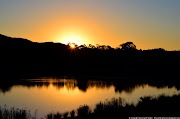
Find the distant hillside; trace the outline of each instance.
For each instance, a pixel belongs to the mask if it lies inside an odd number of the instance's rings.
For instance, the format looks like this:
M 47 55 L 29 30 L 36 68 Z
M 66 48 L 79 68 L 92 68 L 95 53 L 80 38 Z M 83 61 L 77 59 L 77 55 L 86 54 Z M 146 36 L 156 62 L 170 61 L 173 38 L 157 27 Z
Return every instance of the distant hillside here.
M 34 42 L 31 41 L 26 39 L 20 38 L 14 38 L 10 37 L 0 34 L 0 45 L 3 46 L 9 46 L 7 45 L 12 46 L 21 46 L 33 44 Z
M 103 45 L 97 47 L 92 45 L 86 46 L 87 45 L 80 46 L 76 46 L 72 48 L 68 45 L 63 44 L 59 43 L 48 42 L 42 43 L 31 42 L 30 40 L 19 38 L 13 38 L 2 35 L 0 35 L 0 75 L 7 76 L 23 76 L 53 75 L 99 75 L 106 76 L 104 75 L 117 76 L 125 76 L 132 77 L 136 76 L 138 77 L 149 76 L 170 77 L 175 77 L 179 76 L 180 58 L 180 52 L 176 51 L 167 51 L 163 49 L 141 50 L 136 49 L 136 46 L 131 42 L 127 42 L 121 45 L 121 47 L 116 49 Z

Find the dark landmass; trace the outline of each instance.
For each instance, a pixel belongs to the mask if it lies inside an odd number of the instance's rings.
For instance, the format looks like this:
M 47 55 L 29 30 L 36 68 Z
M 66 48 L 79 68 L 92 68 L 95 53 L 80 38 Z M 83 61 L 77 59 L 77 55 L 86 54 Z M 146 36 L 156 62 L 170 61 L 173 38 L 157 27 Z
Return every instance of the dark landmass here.
M 130 93 L 134 90 L 136 86 L 140 86 L 146 84 L 160 88 L 167 86 L 170 88 L 175 86 L 179 91 L 180 87 L 180 82 L 179 78 L 180 66 L 180 51 L 167 51 L 161 48 L 146 50 L 138 50 L 132 42 L 127 42 L 118 46 L 120 48 L 113 48 L 109 46 L 101 45 L 94 46 L 92 45 L 85 45 L 77 46 L 75 43 L 75 48 L 71 48 L 69 44 L 67 45 L 60 43 L 47 42 L 43 43 L 31 42 L 30 40 L 19 38 L 11 38 L 0 34 L 0 92 L 5 93 L 10 90 L 15 85 L 21 85 L 29 87 L 38 86 L 39 88 L 43 86 L 50 86 L 49 82 L 42 82 L 40 81 L 32 82 L 28 80 L 19 80 L 22 79 L 30 79 L 28 78 L 41 79 L 36 77 L 52 77 L 71 76 L 76 78 L 77 83 L 73 85 L 83 91 L 86 91 L 89 86 L 94 86 L 102 88 L 114 85 L 116 92 L 120 92 L 125 91 Z M 55 114 L 47 114 L 48 119 L 55 118 L 53 119 L 60 118 L 90 119 L 111 118 L 118 118 L 134 116 L 174 116 L 180 116 L 179 110 L 177 108 L 180 106 L 179 101 L 179 96 L 167 97 L 163 96 L 157 99 L 151 99 L 150 97 L 142 98 L 137 107 L 130 105 L 122 106 L 122 99 L 115 99 L 111 101 L 97 104 L 95 110 L 91 110 L 88 106 L 82 106 L 75 111 L 68 112 L 63 114 L 59 113 Z M 4 108 L 0 108 L 0 118 L 13 115 L 18 118 L 27 118 L 25 117 L 32 118 L 26 110 L 17 110 L 14 108 L 4 111 Z M 65 85 L 70 86 L 70 84 L 59 82 L 55 82 L 52 84 L 58 88 L 62 87 Z M 88 82 L 93 79 L 100 82 L 98 83 Z
M 65 75 L 81 77 L 93 76 L 114 77 L 151 77 L 155 76 L 164 77 L 177 77 L 180 70 L 180 57 L 180 51 L 167 51 L 161 48 L 157 49 L 145 50 L 137 50 L 135 45 L 131 42 L 127 42 L 118 46 L 120 47 L 115 49 L 109 46 L 101 45 L 94 46 L 90 44 L 88 46 L 84 45 L 78 46 L 75 43 L 75 48 L 72 48 L 68 45 L 63 44 L 59 43 L 48 42 L 42 43 L 32 42 L 26 39 L 18 38 L 13 38 L 2 35 L 0 35 L 0 72 L 1 76 L 8 77 L 20 77 L 51 76 L 65 76 Z

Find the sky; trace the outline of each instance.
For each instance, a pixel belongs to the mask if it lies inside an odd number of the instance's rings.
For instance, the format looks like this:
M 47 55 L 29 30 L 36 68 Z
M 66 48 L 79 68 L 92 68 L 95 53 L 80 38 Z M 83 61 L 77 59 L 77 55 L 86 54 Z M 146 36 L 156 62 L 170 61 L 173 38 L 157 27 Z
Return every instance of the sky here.
M 92 44 L 109 45 L 114 48 L 125 42 L 132 41 L 137 47 L 137 49 L 142 49 L 163 48 L 167 50 L 180 50 L 180 0 L 0 0 L 0 34 L 1 34 L 13 37 L 19 37 L 28 39 L 35 42 L 49 42 L 47 41 L 66 43 L 70 42 L 74 42 L 79 45 L 84 44 Z

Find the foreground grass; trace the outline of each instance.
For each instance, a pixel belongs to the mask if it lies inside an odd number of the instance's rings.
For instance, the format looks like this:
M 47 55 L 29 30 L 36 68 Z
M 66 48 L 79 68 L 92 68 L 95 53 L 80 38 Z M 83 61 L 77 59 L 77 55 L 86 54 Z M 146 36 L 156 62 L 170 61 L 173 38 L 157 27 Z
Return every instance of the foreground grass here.
M 97 104 L 94 110 L 92 110 L 86 105 L 79 107 L 76 111 L 72 111 L 68 113 L 69 117 L 66 116 L 67 114 L 67 112 L 65 116 L 63 116 L 64 115 L 59 113 L 57 114 L 47 114 L 52 116 L 48 116 L 47 115 L 48 119 L 60 119 L 62 118 L 67 119 L 65 118 L 72 119 L 119 119 L 123 118 L 128 119 L 128 117 L 179 117 L 180 115 L 180 109 L 179 111 L 180 105 L 180 96 L 176 96 L 170 97 L 161 96 L 161 97 L 154 99 L 153 99 L 149 97 L 141 98 L 141 100 L 138 104 L 137 106 L 131 105 L 127 105 L 123 106 L 123 101 L 121 98 L 117 99 L 112 99 L 111 101 L 107 101 L 103 103 L 101 102 Z M 74 113 L 71 112 L 75 112 L 76 113 L 76 117 Z M 58 115 L 61 115 L 59 118 Z
M 103 102 L 104 103 L 101 102 L 97 104 L 94 110 L 91 110 L 89 106 L 85 105 L 84 106 L 80 106 L 77 110 L 72 110 L 71 112 L 61 113 L 50 113 L 45 116 L 46 119 L 116 119 L 132 117 L 179 117 L 180 115 L 180 109 L 179 111 L 180 103 L 180 95 L 178 96 L 168 97 L 162 96 L 158 98 L 153 99 L 149 97 L 141 98 L 141 100 L 138 104 L 137 106 L 131 105 L 123 105 L 123 101 L 121 98 L 117 99 L 113 99 L 109 101 Z M 1 108 L 0 109 L 0 119 L 36 119 L 36 113 L 34 117 L 30 113 L 30 111 L 19 109 L 12 108 L 8 109 L 5 107 Z
M 11 108 L 7 108 L 5 105 L 4 107 L 0 107 L 0 119 L 36 119 L 36 115 L 34 116 L 31 115 L 30 111 L 29 111 L 25 109 L 13 108 L 15 107 Z

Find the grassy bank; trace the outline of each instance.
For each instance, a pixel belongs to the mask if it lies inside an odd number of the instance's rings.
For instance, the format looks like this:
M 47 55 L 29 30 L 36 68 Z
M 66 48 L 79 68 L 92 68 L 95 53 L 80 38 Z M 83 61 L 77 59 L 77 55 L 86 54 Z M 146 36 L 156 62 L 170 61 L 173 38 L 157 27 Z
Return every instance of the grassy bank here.
M 13 108 L 7 108 L 5 105 L 4 107 L 0 107 L 0 119 L 37 119 L 36 114 L 36 112 L 33 116 L 30 111 L 30 110 L 25 109 L 21 109 L 12 107 Z
M 170 97 L 161 96 L 161 97 L 154 99 L 153 99 L 149 97 L 141 98 L 141 100 L 138 104 L 137 106 L 131 105 L 127 105 L 123 106 L 123 101 L 121 98 L 117 99 L 112 99 L 111 101 L 101 102 L 97 104 L 95 109 L 93 110 L 92 110 L 86 105 L 79 107 L 76 111 L 72 111 L 70 112 L 65 114 L 65 116 L 62 116 L 64 115 L 59 113 L 57 114 L 48 114 L 48 119 L 58 119 L 63 118 L 76 119 L 116 119 L 132 117 L 175 117 L 180 116 L 180 112 L 179 110 L 180 104 L 179 99 L 180 101 L 180 96 L 176 96 Z M 57 116 L 61 114 L 60 118 Z M 69 117 L 66 116 L 68 115 Z
M 117 99 L 114 99 L 96 104 L 96 108 L 92 110 L 88 105 L 81 106 L 77 109 L 69 112 L 63 113 L 50 113 L 48 114 L 44 117 L 42 118 L 49 119 L 116 119 L 132 117 L 176 117 L 180 116 L 180 109 L 179 111 L 180 104 L 179 99 L 180 101 L 180 95 L 176 96 L 170 97 L 161 96 L 161 97 L 153 99 L 150 97 L 141 98 L 141 100 L 138 104 L 137 106 L 131 105 L 123 105 L 123 101 L 121 98 Z M 28 110 L 12 108 L 0 107 L 0 119 L 36 119 L 37 117 L 35 113 L 32 117 L 32 114 Z

